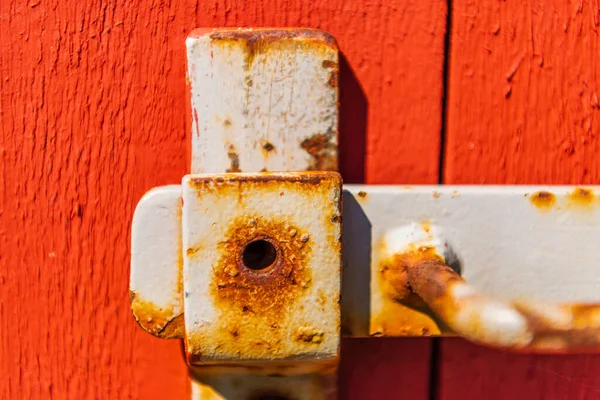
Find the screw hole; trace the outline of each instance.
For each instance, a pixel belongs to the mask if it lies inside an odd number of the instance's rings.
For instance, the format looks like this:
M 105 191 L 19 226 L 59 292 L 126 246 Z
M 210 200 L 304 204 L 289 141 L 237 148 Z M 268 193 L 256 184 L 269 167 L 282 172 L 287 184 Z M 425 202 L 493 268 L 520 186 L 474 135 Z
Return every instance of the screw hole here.
M 267 268 L 273 264 L 277 257 L 277 250 L 273 244 L 266 240 L 256 240 L 246 245 L 242 254 L 242 260 L 244 265 L 248 268 L 254 270 L 262 270 Z

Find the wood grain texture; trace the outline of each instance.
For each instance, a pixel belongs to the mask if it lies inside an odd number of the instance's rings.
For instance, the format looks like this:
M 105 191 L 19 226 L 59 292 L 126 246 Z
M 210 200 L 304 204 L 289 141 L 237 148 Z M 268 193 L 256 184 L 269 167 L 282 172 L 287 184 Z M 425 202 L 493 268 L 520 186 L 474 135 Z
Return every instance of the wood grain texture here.
M 343 340 L 340 372 L 341 382 L 339 393 L 339 400 L 358 400 L 373 399 L 382 400 L 415 399 L 428 399 L 430 366 L 428 362 L 423 361 L 430 359 L 430 340 L 423 338 L 383 338 L 379 339 L 365 338 L 358 339 L 347 339 Z
M 444 183 L 585 184 L 598 183 L 600 179 L 600 164 L 594 160 L 600 148 L 600 88 L 598 62 L 600 58 L 600 4 L 596 1 L 569 1 L 555 0 L 543 2 L 524 1 L 516 2 L 470 0 L 453 3 L 448 92 L 447 128 L 444 177 Z
M 498 2 L 497 1 L 453 2 L 452 16 L 444 183 L 586 184 L 599 183 L 600 170 L 596 155 L 600 147 L 600 118 L 598 100 L 599 87 L 598 76 L 600 6 L 597 1 Z M 600 397 L 600 356 L 547 356 L 517 355 L 478 347 L 457 339 L 443 339 L 440 354 L 439 399 L 596 399 Z
M 170 0 L 162 2 L 147 0 L 90 2 L 71 0 L 9 0 L 0 2 L 0 375 L 0 398 L 147 399 L 182 398 L 186 388 L 185 367 L 178 342 L 157 340 L 137 327 L 129 311 L 128 292 L 130 223 L 133 210 L 142 193 L 154 186 L 178 182 L 189 166 L 186 126 L 185 35 L 197 26 L 305 26 L 327 30 L 337 38 L 344 57 L 341 67 L 341 126 L 342 171 L 347 182 L 428 183 L 437 182 L 446 1 L 435 0 L 349 1 L 214 1 Z M 364 370 L 363 381 L 350 381 L 352 373 L 363 361 L 391 351 L 415 361 L 408 366 L 401 358 L 387 360 L 387 373 L 401 375 L 428 369 L 429 340 L 418 342 L 398 342 L 373 349 L 359 341 L 345 344 L 345 350 L 353 354 L 341 377 L 341 386 L 350 385 L 356 393 L 379 390 L 368 385 L 374 371 Z M 427 393 L 427 376 L 419 375 L 406 397 L 425 400 Z M 388 379 L 386 393 L 391 393 L 393 382 Z

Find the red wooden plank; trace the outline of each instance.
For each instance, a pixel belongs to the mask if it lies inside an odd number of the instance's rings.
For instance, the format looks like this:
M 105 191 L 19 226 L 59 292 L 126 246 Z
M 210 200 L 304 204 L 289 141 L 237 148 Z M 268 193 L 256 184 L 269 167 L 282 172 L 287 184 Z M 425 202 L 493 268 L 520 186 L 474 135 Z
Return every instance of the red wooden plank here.
M 599 183 L 600 166 L 594 159 L 600 148 L 600 118 L 598 96 L 600 85 L 598 78 L 600 7 L 597 1 L 500 2 L 472 1 L 455 2 L 452 12 L 449 93 L 444 179 L 446 183 L 509 183 L 582 184 Z M 477 347 L 458 339 L 443 339 L 440 355 L 440 380 L 438 390 L 440 399 L 588 399 L 600 397 L 600 356 L 546 356 L 518 355 Z
M 438 0 L 347 1 L 339 0 L 265 2 L 254 0 L 199 2 L 194 0 L 107 2 L 12 0 L 0 2 L 0 161 L 0 398 L 181 398 L 185 392 L 185 367 L 178 343 L 155 339 L 135 326 L 128 303 L 129 233 L 133 208 L 145 190 L 157 185 L 178 182 L 188 168 L 186 129 L 185 35 L 196 26 L 293 26 L 322 28 L 336 36 L 348 63 L 342 67 L 342 171 L 347 181 L 402 183 L 437 182 L 446 1 Z M 341 377 L 342 391 L 377 395 L 377 388 L 370 386 L 373 370 L 363 370 L 362 381 L 352 381 L 348 375 L 377 354 L 396 353 L 397 360 L 388 360 L 386 373 L 401 376 L 428 369 L 429 341 L 345 344 L 345 349 L 353 354 Z M 419 374 L 405 396 L 416 400 L 427 398 L 426 376 Z M 415 360 L 409 366 L 401 357 Z
M 358 400 L 371 399 L 386 400 L 409 399 L 427 399 L 429 390 L 430 360 L 430 340 L 423 338 L 380 338 L 376 339 L 366 338 L 364 339 L 347 339 L 343 341 L 340 373 L 341 381 L 339 396 L 340 400 L 353 399 Z
M 552 399 L 586 400 L 600 398 L 600 358 L 596 356 L 567 355 L 563 356 L 547 356 L 523 355 L 499 351 L 473 345 L 460 339 L 443 339 L 441 350 L 440 381 L 437 390 L 439 399 L 447 400 L 512 399 L 543 400 Z

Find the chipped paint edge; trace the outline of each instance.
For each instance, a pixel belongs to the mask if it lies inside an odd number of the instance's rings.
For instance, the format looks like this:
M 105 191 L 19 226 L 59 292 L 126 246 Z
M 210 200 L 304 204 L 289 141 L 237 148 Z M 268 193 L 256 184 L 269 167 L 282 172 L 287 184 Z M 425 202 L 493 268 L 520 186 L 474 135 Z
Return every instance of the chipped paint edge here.
M 151 189 L 145 194 L 139 202 L 135 210 L 132 223 L 130 289 L 130 306 L 135 319 L 142 329 L 160 338 L 183 338 L 183 328 L 181 230 L 181 185 L 170 185 Z

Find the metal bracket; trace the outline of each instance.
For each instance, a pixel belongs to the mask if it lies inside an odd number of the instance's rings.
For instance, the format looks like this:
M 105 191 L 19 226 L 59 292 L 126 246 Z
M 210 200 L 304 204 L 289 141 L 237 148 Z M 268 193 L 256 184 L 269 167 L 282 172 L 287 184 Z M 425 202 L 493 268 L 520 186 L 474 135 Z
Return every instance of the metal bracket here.
M 600 275 L 595 241 L 600 225 L 600 214 L 594 188 L 517 186 L 422 186 L 418 187 L 349 185 L 342 187 L 337 170 L 338 76 L 338 51 L 332 36 L 316 30 L 224 29 L 194 31 L 187 40 L 192 116 L 192 169 L 180 184 L 150 190 L 141 200 L 134 215 L 132 234 L 131 308 L 141 328 L 158 337 L 184 339 L 192 379 L 191 390 L 194 399 L 260 398 L 267 395 L 298 399 L 335 398 L 335 377 L 340 336 L 427 336 L 459 334 L 478 343 L 524 351 L 563 352 L 598 350 L 600 343 Z

